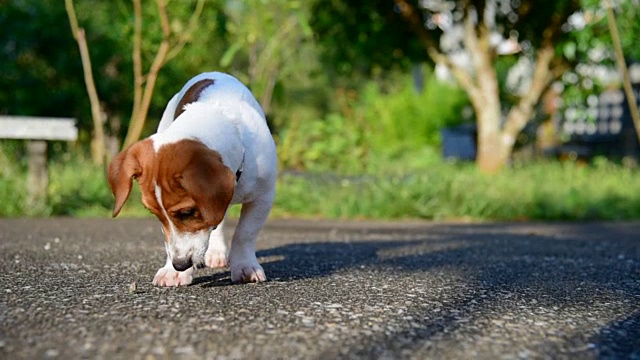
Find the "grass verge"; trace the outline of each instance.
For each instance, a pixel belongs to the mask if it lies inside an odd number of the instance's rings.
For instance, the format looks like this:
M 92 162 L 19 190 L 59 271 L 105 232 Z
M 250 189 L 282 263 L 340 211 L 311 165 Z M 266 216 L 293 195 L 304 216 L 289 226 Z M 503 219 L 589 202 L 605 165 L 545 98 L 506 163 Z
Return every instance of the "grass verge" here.
M 346 177 L 336 175 L 283 172 L 279 177 L 277 194 L 272 217 L 297 217 L 399 219 L 415 218 L 445 220 L 617 220 L 640 219 L 640 178 L 637 171 L 602 160 L 588 166 L 571 163 L 543 162 L 506 170 L 496 175 L 489 176 L 479 173 L 472 164 L 451 164 L 432 161 L 428 167 L 415 167 L 405 172 L 398 170 Z M 106 182 L 104 170 L 90 165 L 88 161 L 75 159 L 60 163 L 52 162 L 50 166 L 50 180 L 47 203 L 41 210 L 25 208 L 26 192 L 24 168 L 4 168 L 0 176 L 0 217 L 34 216 L 64 216 L 95 217 L 110 216 L 113 199 Z M 139 190 L 135 185 L 131 198 L 123 210 L 122 216 L 131 217 L 150 216 L 149 212 L 141 206 Z M 240 211 L 235 207 L 230 210 L 230 216 L 237 216 Z

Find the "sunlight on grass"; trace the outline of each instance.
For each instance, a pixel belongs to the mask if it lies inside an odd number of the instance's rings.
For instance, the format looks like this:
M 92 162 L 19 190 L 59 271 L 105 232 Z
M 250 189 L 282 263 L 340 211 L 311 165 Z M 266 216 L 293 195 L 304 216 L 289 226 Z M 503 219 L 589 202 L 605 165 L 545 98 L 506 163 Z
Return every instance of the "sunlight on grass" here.
M 295 217 L 400 219 L 413 218 L 444 220 L 585 220 L 591 219 L 618 220 L 640 218 L 640 179 L 637 170 L 629 169 L 604 160 L 595 161 L 593 165 L 580 165 L 575 163 L 541 162 L 508 169 L 494 176 L 480 174 L 471 163 L 451 164 L 430 159 L 427 166 L 419 166 L 417 160 L 405 169 L 392 162 L 385 171 L 351 176 L 288 172 L 282 172 L 278 180 L 276 201 L 271 214 L 272 218 Z M 113 198 L 106 181 L 104 170 L 93 167 L 87 160 L 77 159 L 65 162 L 51 163 L 47 206 L 41 213 L 31 214 L 25 209 L 26 189 L 24 182 L 26 175 L 20 168 L 5 169 L 0 178 L 0 217 L 12 217 L 29 215 L 48 216 L 111 217 Z M 121 217 L 149 217 L 153 215 L 141 205 L 138 186 L 134 185 L 130 198 L 122 210 Z M 228 213 L 230 217 L 239 217 L 239 206 L 233 206 Z

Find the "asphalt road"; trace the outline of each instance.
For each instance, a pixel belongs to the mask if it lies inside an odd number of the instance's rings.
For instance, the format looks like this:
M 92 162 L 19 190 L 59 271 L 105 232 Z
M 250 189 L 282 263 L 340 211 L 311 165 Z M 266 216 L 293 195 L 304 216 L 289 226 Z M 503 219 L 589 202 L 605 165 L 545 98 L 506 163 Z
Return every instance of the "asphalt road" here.
M 262 284 L 232 285 L 228 271 L 198 270 L 193 286 L 178 288 L 156 288 L 150 283 L 157 269 L 165 263 L 162 237 L 157 220 L 2 219 L 0 225 L 0 359 L 155 359 L 175 358 L 204 359 L 422 359 L 631 358 L 640 359 L 640 223 L 527 223 L 479 224 L 273 221 L 263 230 L 259 242 L 259 258 L 270 280 Z

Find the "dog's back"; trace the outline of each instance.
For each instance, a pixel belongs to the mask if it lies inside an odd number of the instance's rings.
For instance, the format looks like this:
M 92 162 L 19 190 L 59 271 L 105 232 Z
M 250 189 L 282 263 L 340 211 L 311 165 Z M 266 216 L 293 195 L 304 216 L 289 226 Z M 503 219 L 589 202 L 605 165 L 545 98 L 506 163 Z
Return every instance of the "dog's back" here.
M 244 172 L 243 179 L 234 192 L 233 204 L 258 196 L 259 193 L 272 192 L 277 174 L 277 157 L 274 140 L 268 127 L 262 109 L 249 90 L 237 79 L 227 74 L 216 72 L 207 72 L 199 75 L 190 80 L 170 101 L 164 113 L 157 133 L 151 137 L 156 152 L 161 147 L 187 138 L 196 139 L 221 155 L 224 164 L 235 172 L 241 162 Z
M 189 80 L 179 92 L 173 96 L 164 112 L 158 128 L 158 133 L 165 131 L 179 116 L 197 100 L 199 103 L 208 104 L 211 108 L 223 114 L 239 116 L 245 121 L 251 121 L 266 122 L 264 112 L 248 88 L 238 80 L 232 76 L 224 73 L 216 72 L 207 72 L 199 75 Z M 199 83 L 204 83 L 204 87 L 199 92 L 188 94 L 194 86 Z M 185 97 L 191 98 L 185 102 Z

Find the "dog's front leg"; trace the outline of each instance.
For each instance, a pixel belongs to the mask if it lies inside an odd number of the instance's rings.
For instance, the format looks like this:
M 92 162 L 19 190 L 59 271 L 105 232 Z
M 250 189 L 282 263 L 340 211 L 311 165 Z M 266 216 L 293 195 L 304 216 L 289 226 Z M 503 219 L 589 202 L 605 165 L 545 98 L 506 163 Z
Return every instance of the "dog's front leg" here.
M 233 236 L 229 258 L 231 273 L 231 279 L 235 282 L 261 282 L 267 280 L 263 269 L 258 262 L 255 253 L 255 245 L 257 236 L 267 218 L 273 202 L 273 196 L 243 204 L 239 221 Z
M 153 280 L 153 284 L 157 286 L 185 286 L 191 284 L 193 280 L 193 274 L 194 268 L 192 267 L 184 271 L 180 272 L 174 269 L 170 256 L 169 256 L 167 252 L 167 260 L 165 266 L 159 269 L 155 276 Z
M 209 238 L 209 242 L 207 250 L 205 254 L 205 265 L 210 268 L 223 268 L 228 266 L 227 248 L 224 237 L 224 219 L 211 233 Z

